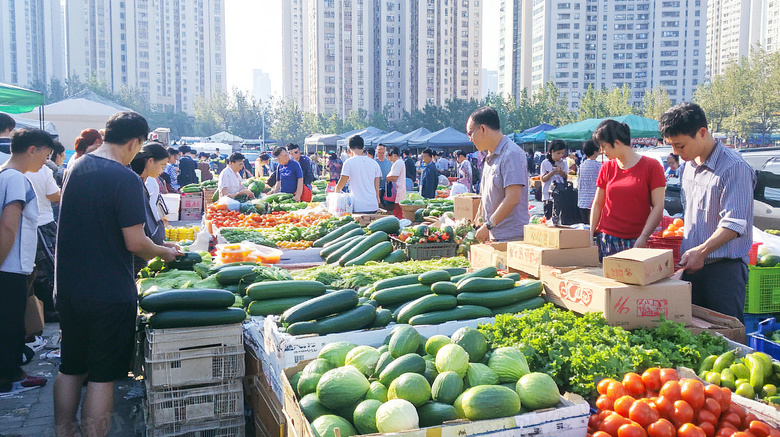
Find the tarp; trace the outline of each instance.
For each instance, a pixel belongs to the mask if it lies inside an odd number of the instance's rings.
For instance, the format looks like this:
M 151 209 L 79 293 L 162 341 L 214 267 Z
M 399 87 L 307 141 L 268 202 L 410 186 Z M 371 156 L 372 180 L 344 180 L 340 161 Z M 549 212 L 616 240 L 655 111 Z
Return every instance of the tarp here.
M 10 115 L 15 119 L 17 129 L 24 128 L 33 128 L 40 129 L 40 121 L 36 119 L 28 119 L 20 117 L 16 115 Z M 44 130 L 56 138 L 59 136 L 58 132 L 56 128 L 52 122 L 46 121 L 44 124 Z
M 317 133 L 309 135 L 305 139 L 304 144 L 308 146 L 336 146 L 338 140 L 341 139 L 341 136 L 333 134 L 324 134 Z
M 390 140 L 382 142 L 388 146 L 395 146 L 400 148 L 404 148 L 408 147 L 409 142 L 428 135 L 431 133 L 428 129 L 422 127 L 413 131 Z
M 235 143 L 242 142 L 243 138 L 229 133 L 225 131 L 222 131 L 211 136 L 207 138 L 213 142 L 219 142 L 228 144 L 229 143 Z
M 467 135 L 451 127 L 445 127 L 445 128 L 409 142 L 409 147 L 433 147 L 438 148 L 475 147 Z
M 521 132 L 521 136 L 523 136 L 540 132 L 544 132 L 556 129 L 556 127 L 545 123 L 543 123 L 539 125 L 531 128 L 529 128 Z
M 44 96 L 42 93 L 6 84 L 0 83 L 0 111 L 12 114 L 16 114 L 27 113 L 44 104 Z
M 369 144 L 373 146 L 378 146 L 380 143 L 387 146 L 387 142 L 402 136 L 405 134 L 397 131 L 393 131 L 388 133 L 380 135 L 371 139 Z
M 339 147 L 347 147 L 348 143 L 348 139 L 353 135 L 360 135 L 364 140 L 373 138 L 379 135 L 383 135 L 387 132 L 383 130 L 372 126 L 366 128 L 361 130 L 355 130 L 340 134 L 341 139 L 336 142 Z
M 618 117 L 588 119 L 568 125 L 546 132 L 546 140 L 549 141 L 557 139 L 582 142 L 586 141 L 592 137 L 594 131 L 603 120 L 610 119 L 629 124 L 632 138 L 659 138 L 658 125 L 658 121 L 631 114 Z

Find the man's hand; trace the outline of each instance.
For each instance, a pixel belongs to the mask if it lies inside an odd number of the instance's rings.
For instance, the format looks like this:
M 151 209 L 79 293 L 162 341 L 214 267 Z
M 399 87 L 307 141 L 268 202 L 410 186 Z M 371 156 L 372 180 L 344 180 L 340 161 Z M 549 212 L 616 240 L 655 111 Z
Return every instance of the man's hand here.
M 247 189 L 243 189 L 237 194 L 243 194 L 247 196 L 251 199 L 254 199 L 255 197 L 254 193 L 251 190 Z
M 482 224 L 476 232 L 475 234 L 475 238 L 479 241 L 483 243 L 489 240 L 490 236 L 489 230 L 488 230 L 486 225 Z
M 296 195 L 293 196 L 293 200 L 296 202 L 300 202 L 301 200 L 301 196 L 296 194 Z
M 699 270 L 703 268 L 706 257 L 704 250 L 704 248 L 700 245 L 687 250 L 681 259 L 680 264 L 683 269 L 685 269 L 686 273 L 694 273 Z
M 169 262 L 174 260 L 177 256 L 181 254 L 181 252 L 177 249 L 179 248 L 171 247 L 164 247 L 164 251 L 160 254 L 160 258 L 165 262 Z
M 633 246 L 635 248 L 643 248 L 647 247 L 647 245 L 648 237 L 644 236 L 645 235 L 640 235 Z

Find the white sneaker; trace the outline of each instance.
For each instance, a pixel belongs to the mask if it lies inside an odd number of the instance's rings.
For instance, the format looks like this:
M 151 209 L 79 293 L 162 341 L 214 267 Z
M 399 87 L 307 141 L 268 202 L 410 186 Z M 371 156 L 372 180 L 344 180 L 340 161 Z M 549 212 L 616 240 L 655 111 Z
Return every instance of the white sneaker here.
M 41 336 L 36 335 L 34 341 L 32 342 L 26 343 L 27 346 L 31 348 L 34 352 L 36 352 L 42 349 L 46 346 L 47 342 L 47 340 Z

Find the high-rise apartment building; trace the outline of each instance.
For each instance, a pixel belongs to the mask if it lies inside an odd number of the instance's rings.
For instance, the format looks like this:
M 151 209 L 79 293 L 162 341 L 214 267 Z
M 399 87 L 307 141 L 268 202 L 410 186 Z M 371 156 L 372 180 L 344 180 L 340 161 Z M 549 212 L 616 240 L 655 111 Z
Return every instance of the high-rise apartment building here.
M 283 6 L 283 55 L 284 97 L 298 102 L 304 110 L 317 113 L 336 113 L 345 118 L 351 110 L 364 110 L 369 113 L 386 112 L 391 119 L 399 119 L 404 112 L 424 107 L 426 103 L 441 105 L 450 99 L 479 99 L 481 95 L 481 0 L 344 0 L 292 0 Z
M 272 88 L 271 84 L 270 75 L 264 71 L 257 69 L 253 69 L 253 92 L 255 99 L 266 102 L 271 98 L 272 94 Z
M 522 1 L 504 0 L 502 45 L 500 54 L 499 87 L 502 92 L 518 93 L 522 89 L 534 90 L 551 81 L 567 96 L 571 109 L 577 109 L 581 98 L 591 85 L 596 89 L 629 86 L 632 91 L 630 103 L 641 104 L 644 91 L 662 86 L 667 90 L 673 102 L 690 100 L 696 87 L 705 77 L 705 52 L 707 9 L 707 0 L 608 0 L 600 2 L 593 0 L 544 0 Z M 520 38 L 516 39 L 506 36 L 519 31 Z M 512 8 L 507 7 L 506 3 L 512 3 Z M 509 10 L 514 16 L 506 16 Z
M 83 80 L 93 75 L 106 82 L 112 92 L 119 92 L 124 86 L 148 95 L 151 104 L 158 109 L 168 108 L 193 114 L 195 101 L 201 97 L 211 97 L 214 93 L 226 91 L 225 37 L 224 30 L 225 19 L 224 0 L 139 0 L 135 1 L 87 0 L 66 0 L 67 19 L 68 75 L 76 74 Z
M 773 21 L 771 16 L 767 17 L 763 16 L 762 11 L 765 6 L 765 2 L 757 0 L 707 0 L 707 44 L 706 51 L 707 79 L 722 73 L 729 64 L 749 55 L 750 48 L 762 40 L 762 25 Z
M 48 85 L 51 79 L 58 79 L 62 81 L 65 77 L 65 67 L 64 26 L 62 6 L 59 1 L 37 0 L 0 0 L 0 82 L 12 84 L 23 87 Z

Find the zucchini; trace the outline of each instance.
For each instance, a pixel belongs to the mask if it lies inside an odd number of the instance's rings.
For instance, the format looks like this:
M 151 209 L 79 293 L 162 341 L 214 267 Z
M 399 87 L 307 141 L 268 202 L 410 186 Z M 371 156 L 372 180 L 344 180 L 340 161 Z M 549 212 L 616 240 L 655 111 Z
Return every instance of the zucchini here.
M 379 305 L 378 304 L 376 301 L 372 300 L 369 298 L 364 298 L 367 300 L 361 303 L 366 303 L 375 307 L 376 308 L 378 308 Z
M 333 245 L 328 247 L 324 247 L 320 252 L 320 256 L 325 259 L 334 252 L 350 242 L 357 239 L 362 236 L 353 236 L 339 242 Z
M 394 308 L 390 309 L 392 313 L 392 320 L 397 322 L 398 317 L 401 311 L 407 306 L 413 302 L 415 300 L 411 300 L 403 303 Z
M 153 314 L 149 319 L 149 326 L 155 329 L 161 329 L 204 326 L 234 324 L 243 322 L 246 318 L 247 314 L 243 309 L 233 308 L 225 308 L 223 309 L 206 309 L 184 310 L 176 310 L 164 311 Z
M 284 297 L 272 299 L 252 301 L 249 305 L 247 311 L 252 316 L 280 315 L 289 308 L 307 301 L 311 299 L 306 296 L 300 296 L 296 297 Z
M 378 291 L 389 288 L 392 288 L 405 285 L 419 284 L 419 274 L 410 274 L 381 280 L 375 283 L 374 287 L 376 291 Z
M 356 292 L 350 289 L 346 289 L 326 294 L 309 300 L 303 303 L 294 306 L 285 311 L 282 316 L 282 321 L 287 324 L 292 324 L 297 322 L 313 320 L 352 309 L 358 305 L 358 297 Z
M 325 294 L 326 287 L 322 283 L 315 281 L 310 281 L 296 280 L 294 281 L 275 281 L 259 282 L 251 284 L 247 289 L 247 295 L 254 300 L 262 300 L 286 297 L 298 297 L 302 296 L 315 297 Z
M 435 270 L 420 274 L 418 279 L 420 283 L 426 285 L 430 285 L 437 282 L 446 281 L 450 281 L 451 277 L 450 273 L 446 271 L 442 270 Z
M 372 261 L 381 261 L 393 251 L 392 243 L 388 241 L 383 241 L 370 248 L 362 254 L 346 263 L 345 266 L 356 266 L 363 265 L 367 262 Z
M 479 305 L 491 308 L 506 306 L 518 302 L 527 300 L 540 295 L 542 291 L 542 286 L 541 281 L 527 281 L 526 283 L 517 286 L 510 289 L 498 291 L 470 292 L 465 292 L 457 294 L 457 302 L 461 305 Z
M 436 325 L 457 320 L 467 320 L 485 317 L 492 317 L 492 313 L 490 309 L 482 306 L 470 305 L 461 305 L 449 310 L 437 311 L 420 314 L 411 318 L 408 323 L 411 325 Z
M 522 312 L 522 311 L 540 308 L 545 304 L 545 300 L 541 297 L 534 297 L 527 300 L 516 302 L 512 304 L 504 306 L 492 308 L 492 312 L 494 316 L 500 314 L 513 314 Z
M 326 264 L 334 264 L 338 262 L 342 256 L 348 252 L 357 245 L 369 237 L 361 235 L 357 237 L 346 243 L 331 253 L 326 259 Z
M 340 243 L 344 241 L 349 238 L 356 236 L 363 235 L 365 234 L 365 230 L 359 227 L 359 228 L 351 230 L 341 236 L 330 242 L 324 245 L 323 244 L 323 248 L 327 248 Z
M 384 327 L 388 325 L 392 320 L 392 314 L 390 310 L 384 308 L 376 309 L 376 316 L 374 321 L 372 322 L 371 327 Z
M 417 299 L 402 308 L 398 315 L 397 320 L 398 324 L 407 324 L 411 318 L 417 315 L 437 311 L 448 310 L 456 307 L 459 303 L 459 299 L 451 295 L 440 295 L 430 294 Z
M 139 305 L 144 311 L 153 313 L 162 311 L 171 310 L 204 309 L 214 309 L 227 308 L 235 303 L 235 295 L 228 291 L 220 289 L 182 289 L 180 290 L 171 290 L 154 293 L 148 295 L 141 300 Z
M 400 221 L 397 217 L 393 216 L 387 216 L 373 221 L 367 226 L 367 230 L 371 232 L 376 232 L 383 231 L 387 234 L 392 235 L 397 234 L 400 230 Z
M 494 278 L 497 274 L 497 269 L 491 266 L 487 266 L 476 270 L 472 272 L 466 273 L 452 277 L 451 280 L 452 282 L 457 283 L 462 280 L 468 278 L 474 277 L 489 278 Z
M 348 262 L 359 257 L 377 244 L 388 241 L 388 235 L 383 231 L 379 231 L 369 235 L 369 236 L 362 240 L 354 246 L 339 259 L 339 265 L 343 267 Z
M 238 284 L 234 284 L 232 285 L 226 285 L 222 287 L 225 290 L 229 291 L 234 294 L 240 294 L 240 287 Z
M 246 283 L 248 278 L 254 279 L 256 276 L 254 269 L 257 265 L 237 266 L 225 268 L 216 273 L 216 280 L 222 285 L 236 285 L 240 283 L 243 278 Z
M 466 292 L 489 292 L 494 291 L 507 290 L 515 286 L 516 282 L 510 278 L 485 278 L 473 277 L 464 279 L 458 282 L 457 287 L 459 293 Z
M 377 301 L 381 306 L 396 304 L 413 300 L 431 293 L 431 290 L 429 286 L 420 284 L 414 284 L 412 285 L 406 285 L 377 291 L 372 295 L 372 299 Z
M 246 262 L 237 262 L 222 264 L 212 268 L 209 271 L 210 275 L 212 275 L 216 273 L 225 268 L 231 267 L 242 266 L 246 266 L 250 265 L 253 266 L 257 266 L 258 264 L 254 262 L 248 262 L 244 261 Z
M 467 273 L 467 269 L 465 268 L 460 267 L 457 267 L 453 268 L 447 268 L 441 269 L 447 272 L 452 276 L 462 275 Z
M 454 283 L 446 281 L 438 282 L 431 285 L 431 289 L 433 293 L 438 294 L 445 294 L 454 296 L 458 294 L 457 287 Z
M 521 275 L 518 273 L 508 273 L 504 275 L 503 274 L 502 278 L 508 278 L 512 279 L 516 281 L 521 281 L 522 279 Z
M 406 260 L 406 252 L 402 249 L 397 249 L 392 252 L 386 257 L 383 260 L 383 262 L 388 263 L 393 263 L 402 262 Z
M 291 335 L 316 334 L 321 335 L 339 332 L 345 332 L 357 330 L 365 327 L 371 324 L 376 318 L 376 308 L 368 304 L 364 304 L 344 312 L 326 318 L 313 321 L 304 321 L 291 324 L 287 328 L 287 333 Z
M 187 252 L 182 255 L 178 256 L 172 261 L 165 263 L 165 265 L 168 269 L 187 270 L 192 271 L 195 264 L 202 262 L 202 257 L 198 253 L 192 252 Z
M 325 244 L 335 240 L 349 231 L 355 229 L 360 228 L 360 225 L 354 222 L 350 222 L 333 230 L 324 236 L 314 241 L 312 245 L 314 247 L 323 247 Z
M 242 304 L 243 308 L 248 308 L 252 301 L 248 296 L 244 296 L 242 299 Z

